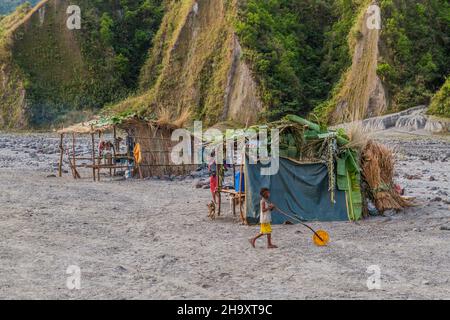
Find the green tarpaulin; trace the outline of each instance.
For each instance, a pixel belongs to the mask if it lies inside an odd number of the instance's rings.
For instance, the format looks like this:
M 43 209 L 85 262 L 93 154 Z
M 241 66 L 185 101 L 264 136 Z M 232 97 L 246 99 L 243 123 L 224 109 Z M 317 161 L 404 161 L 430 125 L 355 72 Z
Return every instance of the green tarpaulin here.
M 335 190 L 335 204 L 331 200 L 331 195 L 328 189 L 329 187 L 327 165 L 323 164 L 300 164 L 280 157 L 280 167 L 278 173 L 272 176 L 261 176 L 261 168 L 265 166 L 261 164 L 250 164 L 246 163 L 245 171 L 246 201 L 246 209 L 247 221 L 252 224 L 259 222 L 260 202 L 260 192 L 261 188 L 266 187 L 271 190 L 271 197 L 270 201 L 278 206 L 281 210 L 305 221 L 345 221 L 349 219 L 347 211 L 346 196 L 345 191 Z M 281 224 L 288 220 L 285 216 L 278 214 L 274 210 L 272 217 L 274 224 Z

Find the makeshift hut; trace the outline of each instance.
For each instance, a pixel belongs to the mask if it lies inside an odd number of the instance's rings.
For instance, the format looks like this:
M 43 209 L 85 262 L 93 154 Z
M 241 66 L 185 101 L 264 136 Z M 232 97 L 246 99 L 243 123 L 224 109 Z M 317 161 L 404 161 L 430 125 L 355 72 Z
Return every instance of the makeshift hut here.
M 177 164 L 172 161 L 171 155 L 173 147 L 180 142 L 172 139 L 172 133 L 180 127 L 171 123 L 162 123 L 155 121 L 150 121 L 136 117 L 132 117 L 119 122 L 118 127 L 126 132 L 128 137 L 132 142 L 134 146 L 139 145 L 141 154 L 139 164 L 138 164 L 142 177 L 181 175 L 187 174 L 198 168 L 194 163 L 193 153 L 189 155 L 191 161 L 187 164 Z M 193 150 L 193 139 L 191 139 L 191 150 Z
M 92 170 L 92 177 L 94 181 L 100 180 L 101 169 L 108 169 L 111 176 L 115 173 L 117 169 L 129 169 L 130 165 L 134 159 L 126 152 L 120 154 L 120 140 L 117 135 L 117 128 L 113 123 L 98 119 L 76 124 L 58 131 L 60 138 L 60 145 L 59 143 L 60 155 L 58 169 L 60 178 L 62 176 L 63 170 L 64 156 L 69 164 L 71 173 L 74 179 L 82 179 L 80 169 L 84 168 Z M 104 152 L 100 146 L 106 146 L 103 142 L 102 137 L 108 132 L 113 134 L 113 142 L 107 143 L 108 152 Z M 90 151 L 87 155 L 84 150 L 80 151 L 78 147 L 82 139 L 90 139 Z
M 59 130 L 60 138 L 60 149 L 59 176 L 62 176 L 62 168 L 65 155 L 74 179 L 82 178 L 78 168 L 85 168 L 92 169 L 93 181 L 100 180 L 102 170 L 106 169 L 112 177 L 120 170 L 121 175 L 124 171 L 127 177 L 136 176 L 142 178 L 157 176 L 183 175 L 195 170 L 198 166 L 186 164 L 176 164 L 171 161 L 172 148 L 179 141 L 172 141 L 172 132 L 179 128 L 174 124 L 162 123 L 133 115 L 129 115 L 121 117 L 105 117 L 78 124 Z M 77 141 L 82 136 L 89 136 L 91 149 L 89 157 L 78 151 Z M 70 139 L 67 141 L 68 135 Z
M 278 169 L 274 175 L 263 175 L 261 170 L 273 165 L 269 158 L 262 159 L 259 155 L 256 159 L 250 157 L 251 146 L 260 145 L 259 141 L 246 140 L 244 161 L 240 171 L 244 173 L 244 188 L 234 186 L 234 191 L 226 190 L 219 184 L 219 193 L 226 193 L 239 198 L 245 198 L 241 218 L 244 223 L 253 224 L 259 222 L 260 204 L 260 191 L 262 187 L 271 189 L 271 201 L 283 212 L 303 221 L 356 221 L 369 214 L 368 203 L 372 202 L 380 214 L 388 209 L 399 209 L 412 205 L 409 201 L 399 195 L 393 181 L 394 162 L 392 152 L 374 141 L 356 142 L 342 130 L 332 131 L 297 116 L 289 115 L 282 120 L 268 124 L 264 129 L 279 129 L 279 148 Z M 275 213 L 272 217 L 275 224 L 281 224 L 291 220 L 284 215 Z M 269 135 L 268 146 L 270 153 L 274 144 Z M 258 132 L 261 128 L 256 126 L 251 128 Z

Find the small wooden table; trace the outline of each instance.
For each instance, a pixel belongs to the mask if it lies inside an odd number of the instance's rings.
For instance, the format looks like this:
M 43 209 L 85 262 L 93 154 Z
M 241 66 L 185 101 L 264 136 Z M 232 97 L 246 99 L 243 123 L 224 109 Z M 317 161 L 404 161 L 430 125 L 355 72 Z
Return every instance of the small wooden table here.
M 222 189 L 222 190 L 218 192 L 223 193 L 230 195 L 229 196 L 231 201 L 231 205 L 233 216 L 236 216 L 236 202 L 238 202 L 240 206 L 240 216 L 242 221 L 245 222 L 244 211 L 245 197 L 245 193 L 241 192 L 238 192 L 232 189 Z M 221 206 L 219 204 L 219 216 L 220 214 L 220 208 Z

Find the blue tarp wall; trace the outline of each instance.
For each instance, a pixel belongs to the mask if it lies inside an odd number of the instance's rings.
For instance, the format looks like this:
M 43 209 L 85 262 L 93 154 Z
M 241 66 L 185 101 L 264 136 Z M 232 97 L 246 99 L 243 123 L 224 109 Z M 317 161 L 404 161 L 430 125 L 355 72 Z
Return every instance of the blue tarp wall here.
M 335 190 L 335 204 L 331 200 L 331 196 L 328 190 L 328 172 L 325 164 L 300 164 L 280 157 L 280 165 L 278 173 L 272 176 L 261 176 L 261 168 L 270 165 L 254 164 L 248 164 L 248 158 L 245 167 L 246 206 L 247 221 L 252 224 L 259 223 L 260 205 L 260 190 L 264 187 L 269 188 L 271 192 L 270 202 L 273 203 L 286 213 L 288 213 L 304 221 L 348 221 L 348 217 L 346 204 L 345 191 Z M 289 219 L 273 210 L 272 219 L 274 224 L 281 224 L 285 222 Z M 292 219 L 291 222 L 296 223 Z

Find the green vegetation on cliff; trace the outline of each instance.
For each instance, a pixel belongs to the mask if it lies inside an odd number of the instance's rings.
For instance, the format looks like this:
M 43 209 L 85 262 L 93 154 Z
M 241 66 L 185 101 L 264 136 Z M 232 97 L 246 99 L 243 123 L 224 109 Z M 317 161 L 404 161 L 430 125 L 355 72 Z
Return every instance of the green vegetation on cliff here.
M 351 119 L 356 114 L 362 117 L 400 110 L 429 102 L 438 89 L 442 87 L 433 100 L 431 113 L 442 115 L 447 113 L 445 76 L 450 75 L 450 3 L 445 0 L 267 0 L 48 0 L 39 4 L 42 8 L 26 15 L 31 9 L 25 5 L 15 13 L 0 20 L 0 85 L 0 127 L 20 127 L 80 120 L 74 117 L 86 111 L 96 112 L 106 105 L 106 112 L 124 113 L 135 112 L 164 119 L 191 116 L 212 125 L 225 121 L 234 121 L 243 124 L 278 119 L 289 112 L 304 116 L 314 111 L 313 116 L 323 121 L 344 121 L 342 114 Z M 66 9 L 69 4 L 81 6 L 82 30 L 68 30 L 65 26 L 67 16 Z M 381 7 L 381 30 L 372 31 L 365 23 L 370 3 Z
M 32 5 L 38 4 L 37 3 L 41 0 L 1 0 L 0 3 L 0 16 L 8 14 L 12 12 L 19 6 L 28 2 Z
M 436 93 L 432 99 L 430 106 L 429 113 L 433 115 L 450 118 L 450 78 L 449 76 L 444 84 L 440 90 Z
M 140 79 L 140 90 L 138 94 L 110 108 L 116 112 L 123 112 L 136 111 L 147 116 L 176 119 L 180 116 L 185 117 L 188 112 L 195 118 L 204 120 L 207 125 L 212 125 L 224 119 L 224 98 L 233 61 L 232 52 L 235 45 L 233 34 L 233 21 L 236 5 L 234 0 L 225 1 L 187 0 L 169 1 L 166 6 L 166 12 L 159 31 L 155 37 L 148 59 L 142 69 Z
M 378 73 L 389 92 L 391 103 L 390 107 L 391 111 L 397 111 L 423 104 L 428 104 L 433 94 L 438 90 L 445 80 L 445 76 L 450 73 L 450 3 L 446 0 L 423 0 L 419 1 L 399 0 L 381 0 L 380 5 L 382 12 L 381 54 L 382 60 L 378 67 Z
M 23 127 L 27 126 L 27 117 L 25 107 L 24 86 L 23 75 L 19 68 L 13 62 L 11 48 L 13 41 L 13 31 L 20 23 L 31 9 L 27 3 L 17 9 L 13 14 L 0 19 L 0 108 L 0 128 Z
M 348 53 L 354 64 L 339 75 L 340 79 L 329 93 L 329 99 L 318 105 L 313 112 L 323 122 L 338 122 L 378 115 L 387 112 L 393 112 L 423 104 L 428 104 L 432 95 L 441 86 L 449 72 L 450 40 L 450 8 L 447 0 L 416 1 L 396 0 L 361 0 L 357 19 L 351 14 L 337 22 L 332 28 L 343 24 L 349 32 L 347 37 L 349 45 Z M 367 30 L 366 25 L 369 14 L 367 9 L 371 3 L 380 6 L 381 30 Z M 356 1 L 347 1 L 347 4 L 356 4 Z M 348 29 L 349 23 L 353 23 L 353 27 Z M 336 41 L 341 41 L 344 33 Z
M 135 1 L 119 0 L 90 0 L 56 1 L 50 0 L 40 5 L 39 10 L 31 14 L 12 31 L 4 30 L 9 36 L 9 44 L 2 49 L 10 52 L 10 59 L 5 63 L 10 70 L 15 70 L 21 84 L 23 99 L 12 98 L 15 109 L 24 109 L 25 119 L 21 121 L 5 114 L 1 120 L 6 127 L 19 127 L 25 125 L 37 126 L 69 121 L 77 121 L 77 118 L 67 119 L 68 116 L 81 115 L 86 111 L 97 111 L 106 104 L 124 99 L 132 92 L 136 90 L 140 68 L 144 62 L 154 34 L 158 29 L 162 14 L 162 0 L 143 0 Z M 81 30 L 69 30 L 66 26 L 66 21 L 69 16 L 66 12 L 68 5 L 78 5 L 81 9 Z M 13 107 L 2 100 L 0 106 L 4 111 Z M 4 75 L 5 81 L 12 82 L 12 77 Z
M 251 64 L 261 85 L 261 92 L 263 100 L 268 109 L 267 115 L 271 118 L 277 118 L 288 113 L 294 113 L 305 115 L 309 112 L 318 104 L 326 99 L 331 89 L 340 78 L 343 71 L 352 63 L 347 39 L 354 22 L 361 1 L 342 0 L 336 1 L 319 0 L 315 1 L 300 1 L 278 0 L 269 1 L 247 0 L 241 9 L 237 26 L 237 32 L 245 48 L 245 57 Z
M 241 8 L 239 16 L 239 20 L 236 24 L 237 33 L 244 48 L 244 56 L 250 63 L 257 77 L 261 87 L 261 96 L 265 105 L 270 107 L 267 111 L 268 118 L 279 118 L 282 114 L 295 113 L 305 114 L 310 111 L 315 100 L 319 99 L 327 90 L 327 84 L 321 76 L 319 67 L 323 57 L 323 47 L 325 28 L 330 24 L 331 14 L 330 1 L 293 1 L 281 0 L 269 1 L 247 0 Z
M 100 21 L 100 38 L 104 43 L 113 47 L 116 56 L 114 61 L 118 67 L 122 78 L 129 89 L 136 89 L 138 85 L 138 80 L 141 69 L 147 57 L 147 54 L 153 39 L 159 28 L 164 13 L 162 0 L 141 0 L 137 1 L 119 0 L 119 9 L 120 14 L 110 14 L 106 9 L 102 15 Z
M 168 113 L 178 113 L 183 109 L 191 109 L 195 118 L 209 120 L 212 124 L 225 119 L 220 117 L 228 107 L 222 96 L 227 95 L 226 76 L 233 64 L 223 50 L 234 50 L 230 37 L 234 32 L 243 49 L 243 59 L 249 66 L 255 80 L 264 111 L 258 118 L 273 120 L 289 113 L 305 115 L 315 109 L 315 115 L 323 121 L 329 121 L 332 113 L 339 114 L 350 113 L 349 118 L 410 107 L 427 102 L 433 93 L 441 86 L 448 71 L 448 13 L 448 3 L 443 0 L 417 1 L 413 4 L 402 0 L 316 0 L 300 1 L 282 0 L 260 1 L 256 0 L 234 1 L 218 0 L 216 7 L 228 8 L 225 22 L 233 26 L 222 25 L 223 21 L 217 18 L 207 26 L 203 24 L 201 28 L 211 28 L 206 37 L 196 31 L 196 19 L 192 12 L 195 0 L 171 1 L 149 57 L 141 74 L 141 95 L 134 97 L 119 105 L 118 110 L 153 110 L 164 107 Z M 378 4 L 381 8 L 382 32 L 372 33 L 364 29 L 369 4 Z M 197 1 L 200 9 L 211 4 L 204 1 Z M 203 50 L 199 50 L 197 43 L 203 44 Z M 377 103 L 386 104 L 380 107 L 372 106 Z M 373 99 L 372 94 L 378 94 L 377 99 Z M 210 43 L 221 42 L 215 47 Z

